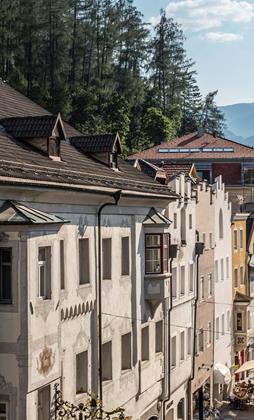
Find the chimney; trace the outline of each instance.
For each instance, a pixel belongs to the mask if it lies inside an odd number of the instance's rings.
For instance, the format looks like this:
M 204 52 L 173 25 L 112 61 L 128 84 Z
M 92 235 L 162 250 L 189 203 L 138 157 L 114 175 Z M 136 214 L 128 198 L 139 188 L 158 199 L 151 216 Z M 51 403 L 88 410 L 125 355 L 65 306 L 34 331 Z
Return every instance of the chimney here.
M 213 137 L 216 138 L 218 133 L 217 132 L 215 129 L 213 132 Z

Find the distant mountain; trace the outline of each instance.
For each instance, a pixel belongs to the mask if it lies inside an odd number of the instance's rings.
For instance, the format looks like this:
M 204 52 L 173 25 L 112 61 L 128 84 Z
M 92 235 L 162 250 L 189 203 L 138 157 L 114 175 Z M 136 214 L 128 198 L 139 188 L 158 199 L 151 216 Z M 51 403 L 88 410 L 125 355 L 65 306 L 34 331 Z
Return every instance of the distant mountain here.
M 235 104 L 226 106 L 221 106 L 220 108 L 224 113 L 226 121 L 227 127 L 224 133 L 225 137 L 230 139 L 235 140 L 241 143 L 249 145 L 254 146 L 254 103 L 239 103 Z

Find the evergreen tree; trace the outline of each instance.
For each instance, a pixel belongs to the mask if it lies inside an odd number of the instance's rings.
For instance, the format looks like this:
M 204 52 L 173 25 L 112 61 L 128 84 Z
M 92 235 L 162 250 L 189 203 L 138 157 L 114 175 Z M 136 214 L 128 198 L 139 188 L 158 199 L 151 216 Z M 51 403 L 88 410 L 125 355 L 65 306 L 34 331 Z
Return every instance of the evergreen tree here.
M 218 106 L 216 105 L 215 98 L 218 92 L 219 91 L 214 91 L 209 93 L 208 93 L 203 102 L 202 112 L 201 117 L 201 125 L 207 132 L 212 133 L 216 133 L 219 135 L 223 135 L 223 134 L 225 127 L 225 120 L 223 112 L 219 110 Z

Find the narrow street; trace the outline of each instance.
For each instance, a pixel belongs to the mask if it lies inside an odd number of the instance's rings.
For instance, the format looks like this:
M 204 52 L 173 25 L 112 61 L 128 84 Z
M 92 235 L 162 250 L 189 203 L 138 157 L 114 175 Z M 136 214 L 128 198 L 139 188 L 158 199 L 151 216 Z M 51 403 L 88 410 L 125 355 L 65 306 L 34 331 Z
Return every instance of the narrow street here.
M 222 418 L 226 420 L 234 419 L 239 420 L 253 420 L 254 418 L 254 409 L 248 409 L 248 410 L 241 411 L 243 410 L 228 410 L 228 411 Z

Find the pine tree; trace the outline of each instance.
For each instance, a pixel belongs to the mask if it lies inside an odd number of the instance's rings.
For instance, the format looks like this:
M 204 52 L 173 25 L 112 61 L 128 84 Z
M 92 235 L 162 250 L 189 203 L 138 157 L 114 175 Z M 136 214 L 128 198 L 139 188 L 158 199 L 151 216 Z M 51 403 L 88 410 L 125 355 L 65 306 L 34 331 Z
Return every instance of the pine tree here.
M 202 112 L 201 117 L 201 126 L 208 132 L 212 133 L 216 133 L 219 135 L 223 135 L 224 129 L 226 128 L 225 125 L 225 120 L 223 112 L 221 111 L 220 110 L 216 104 L 215 100 L 216 94 L 217 96 L 218 91 L 214 91 L 207 94 L 203 102 Z

